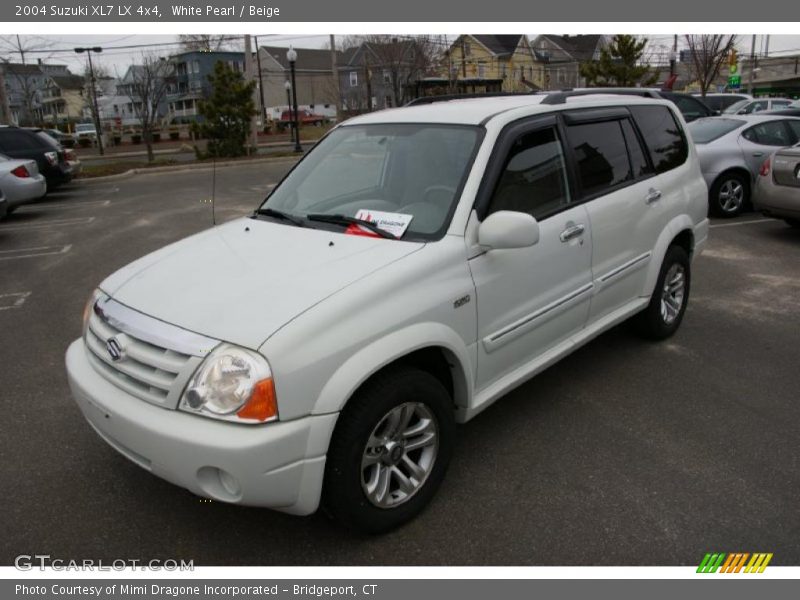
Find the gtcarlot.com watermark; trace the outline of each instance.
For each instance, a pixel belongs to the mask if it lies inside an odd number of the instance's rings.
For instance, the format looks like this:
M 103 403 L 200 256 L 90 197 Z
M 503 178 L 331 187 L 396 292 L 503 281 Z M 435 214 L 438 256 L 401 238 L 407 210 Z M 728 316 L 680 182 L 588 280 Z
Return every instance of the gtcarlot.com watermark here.
M 150 560 L 132 559 L 114 559 L 109 561 L 90 559 L 62 559 L 43 554 L 23 555 L 16 556 L 14 564 L 15 568 L 22 571 L 39 570 L 68 571 L 124 571 L 129 569 L 147 571 L 194 571 L 194 565 L 193 560 L 175 559 L 154 559 Z

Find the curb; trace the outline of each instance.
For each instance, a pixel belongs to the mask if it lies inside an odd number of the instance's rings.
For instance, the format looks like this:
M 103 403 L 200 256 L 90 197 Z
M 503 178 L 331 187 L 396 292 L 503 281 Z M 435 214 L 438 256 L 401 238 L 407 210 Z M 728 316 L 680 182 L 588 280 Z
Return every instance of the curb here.
M 296 162 L 297 159 L 290 157 L 267 157 L 262 158 L 212 163 L 173 165 L 158 167 L 148 167 L 131 169 L 122 173 L 104 176 L 72 179 L 72 183 L 83 185 L 89 185 L 95 182 L 102 182 L 126 179 L 139 174 L 146 174 L 200 170 L 211 170 L 215 168 L 246 165 L 251 164 L 273 163 L 284 162 Z

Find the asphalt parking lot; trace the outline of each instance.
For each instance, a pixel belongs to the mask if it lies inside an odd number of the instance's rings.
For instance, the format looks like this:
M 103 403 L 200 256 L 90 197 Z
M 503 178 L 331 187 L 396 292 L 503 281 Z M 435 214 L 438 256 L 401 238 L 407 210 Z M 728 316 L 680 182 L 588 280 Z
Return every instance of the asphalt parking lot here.
M 89 293 L 105 276 L 139 256 L 211 225 L 211 170 L 139 175 L 133 178 L 68 186 L 0 221 L 0 407 L 0 480 L 3 486 L 0 564 L 11 565 L 18 554 L 45 554 L 64 559 L 193 559 L 196 565 L 693 565 L 708 551 L 773 552 L 775 565 L 800 564 L 800 403 L 798 399 L 800 336 L 800 231 L 753 214 L 714 223 L 707 252 L 694 263 L 692 298 L 682 327 L 673 338 L 659 345 L 639 340 L 624 325 L 610 331 L 512 393 L 459 430 L 458 446 L 446 480 L 427 512 L 404 528 L 383 537 L 360 537 L 344 531 L 320 514 L 304 518 L 204 501 L 143 471 L 108 447 L 87 425 L 69 395 L 63 361 L 67 345 L 80 335 L 81 311 Z M 274 162 L 223 168 L 216 172 L 216 215 L 218 223 L 250 212 L 291 163 Z

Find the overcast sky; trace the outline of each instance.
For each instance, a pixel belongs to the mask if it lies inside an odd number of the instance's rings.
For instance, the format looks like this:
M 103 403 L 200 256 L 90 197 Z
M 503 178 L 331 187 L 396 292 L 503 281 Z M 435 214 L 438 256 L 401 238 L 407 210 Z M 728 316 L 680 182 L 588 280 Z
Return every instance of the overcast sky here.
M 74 53 L 73 47 L 88 46 L 99 46 L 105 48 L 101 54 L 93 57 L 93 63 L 105 66 L 112 76 L 124 74 L 127 66 L 141 59 L 142 53 L 152 53 L 162 57 L 176 52 L 179 48 L 176 35 L 86 35 L 40 36 L 25 35 L 19 36 L 25 49 L 34 51 L 26 54 L 26 62 L 35 62 L 38 57 L 48 62 L 68 65 L 72 73 L 80 73 L 85 69 L 86 56 Z M 307 36 L 286 34 L 258 36 L 259 45 L 294 46 L 300 48 L 320 48 L 328 42 L 328 36 Z M 769 42 L 769 54 L 783 55 L 800 52 L 800 35 L 771 35 Z M 0 35 L 0 57 L 19 63 L 19 54 L 13 52 L 16 36 Z M 672 46 L 673 35 L 650 35 L 650 40 L 653 52 L 665 51 Z M 739 39 L 740 54 L 750 54 L 751 36 L 741 35 Z M 767 36 L 757 36 L 756 51 L 763 51 Z M 232 45 L 241 49 L 241 42 L 235 40 Z M 124 48 L 127 46 L 144 46 L 136 48 Z M 536 34 L 528 34 L 532 40 Z M 683 40 L 679 35 L 679 47 Z

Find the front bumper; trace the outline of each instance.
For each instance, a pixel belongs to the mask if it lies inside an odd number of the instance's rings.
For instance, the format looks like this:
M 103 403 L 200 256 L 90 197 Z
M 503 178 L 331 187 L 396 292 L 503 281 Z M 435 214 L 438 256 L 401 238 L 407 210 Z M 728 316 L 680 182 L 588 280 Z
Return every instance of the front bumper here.
M 133 462 L 156 475 L 201 496 L 236 504 L 266 507 L 294 514 L 309 514 L 317 510 L 321 492 L 327 448 L 338 413 L 311 416 L 291 421 L 254 425 L 240 425 L 222 422 L 156 406 L 129 395 L 102 377 L 89 363 L 83 341 L 79 339 L 71 344 L 66 355 L 67 374 L 72 394 L 88 422 L 106 442 Z

